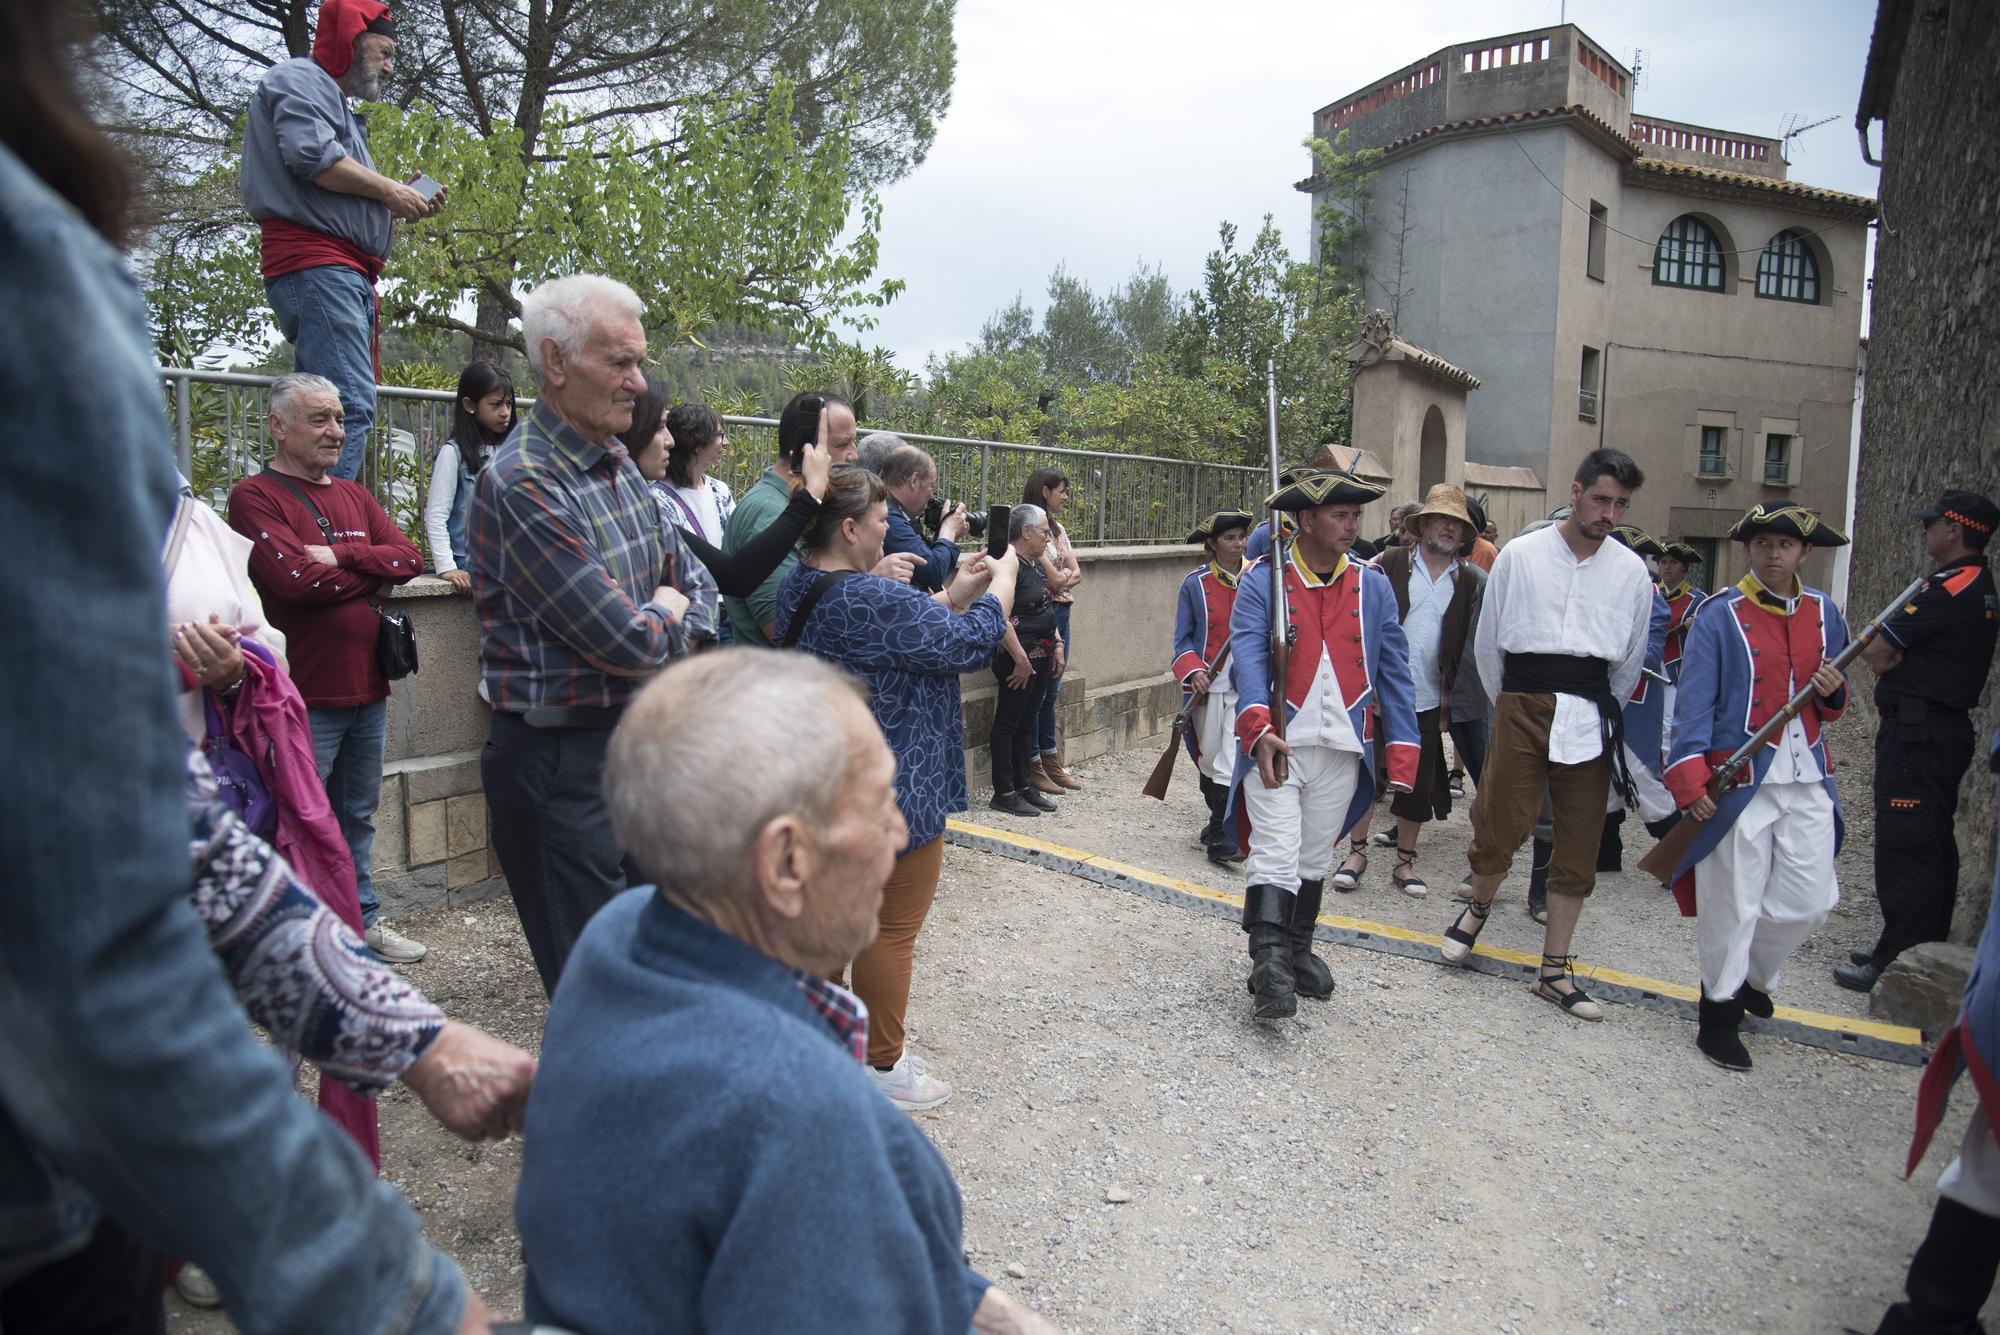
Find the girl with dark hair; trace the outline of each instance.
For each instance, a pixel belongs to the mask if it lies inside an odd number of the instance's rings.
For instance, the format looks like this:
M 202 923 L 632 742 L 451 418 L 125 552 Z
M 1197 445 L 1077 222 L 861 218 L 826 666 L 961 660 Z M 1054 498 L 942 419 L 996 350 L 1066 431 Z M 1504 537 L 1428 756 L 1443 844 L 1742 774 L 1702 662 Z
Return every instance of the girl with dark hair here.
M 868 1007 L 868 1069 L 883 1093 L 907 1112 L 933 1108 L 951 1096 L 951 1085 L 930 1075 L 922 1059 L 904 1051 L 904 1019 L 909 997 L 914 945 L 938 888 L 946 818 L 969 805 L 959 676 L 989 665 L 1006 634 L 1019 563 L 1013 554 L 962 561 L 951 585 L 930 595 L 906 582 L 869 574 L 883 560 L 888 494 L 877 476 L 851 466 L 833 472 L 821 511 L 805 535 L 801 561 L 780 583 L 773 624 L 778 641 L 849 668 L 866 682 L 870 707 L 897 760 L 897 803 L 910 835 L 882 895 L 877 938 L 852 963 L 852 989 Z
M 655 483 L 655 491 L 667 501 L 671 518 L 683 529 L 719 547 L 735 503 L 729 486 L 711 473 L 730 446 L 722 416 L 713 408 L 703 404 L 684 403 L 675 405 L 667 415 L 667 428 L 671 437 L 663 481 Z
M 452 431 L 433 460 L 430 485 L 423 516 L 432 561 L 438 574 L 460 592 L 470 591 L 468 534 L 470 509 L 478 477 L 494 449 L 511 431 L 517 417 L 514 385 L 507 371 L 494 362 L 479 360 L 467 365 L 459 378 Z
M 746 598 L 790 556 L 808 525 L 818 513 L 832 467 L 831 454 L 815 441 L 808 442 L 803 452 L 800 479 L 786 507 L 772 523 L 734 553 L 725 553 L 702 533 L 681 523 L 681 515 L 668 490 L 669 465 L 679 445 L 671 423 L 688 408 L 713 415 L 713 410 L 697 405 L 679 405 L 669 412 L 666 391 L 650 383 L 634 402 L 632 426 L 618 436 L 651 488 L 663 519 L 678 532 L 687 547 L 706 569 L 722 595 Z M 734 642 L 727 614 L 717 605 L 717 643 Z
M 1021 503 L 1039 507 L 1047 513 L 1051 535 L 1039 563 L 1045 576 L 1062 650 L 1060 666 L 1049 680 L 1034 724 L 1039 752 L 1030 769 L 1030 786 L 1039 793 L 1052 794 L 1084 786 L 1062 763 L 1062 739 L 1058 722 L 1058 696 L 1063 673 L 1072 659 L 1071 616 L 1074 592 L 1084 578 L 1066 531 L 1059 519 L 1069 500 L 1069 481 L 1061 469 L 1039 468 L 1026 480 Z

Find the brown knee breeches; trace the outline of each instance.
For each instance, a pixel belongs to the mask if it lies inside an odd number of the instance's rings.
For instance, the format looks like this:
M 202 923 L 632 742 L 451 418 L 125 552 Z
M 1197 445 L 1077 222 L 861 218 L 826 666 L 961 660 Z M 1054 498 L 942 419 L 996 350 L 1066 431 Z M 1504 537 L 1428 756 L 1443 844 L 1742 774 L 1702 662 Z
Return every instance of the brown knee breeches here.
M 1471 870 L 1478 875 L 1504 874 L 1538 819 L 1546 786 L 1554 813 L 1554 849 L 1547 889 L 1553 895 L 1585 896 L 1592 892 L 1610 782 L 1609 756 L 1603 754 L 1583 764 L 1555 764 L 1548 759 L 1549 739 L 1556 701 L 1554 695 L 1501 692 L 1496 703 L 1487 760 L 1471 814 L 1474 833 L 1468 859 Z

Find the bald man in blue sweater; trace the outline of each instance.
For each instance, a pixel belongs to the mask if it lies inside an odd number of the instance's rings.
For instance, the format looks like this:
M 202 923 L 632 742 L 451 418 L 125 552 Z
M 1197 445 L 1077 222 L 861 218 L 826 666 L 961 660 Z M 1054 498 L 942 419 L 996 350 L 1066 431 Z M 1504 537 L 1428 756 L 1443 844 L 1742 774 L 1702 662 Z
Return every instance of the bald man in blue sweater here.
M 960 1194 L 940 1153 L 865 1075 L 867 1010 L 852 993 L 825 981 L 874 938 L 882 890 L 907 835 L 894 798 L 894 761 L 854 679 L 809 656 L 730 649 L 686 660 L 665 672 L 630 705 L 608 748 L 603 783 L 618 839 L 653 884 L 627 891 L 598 912 L 580 938 L 553 999 L 527 1122 L 516 1217 L 527 1260 L 528 1316 L 584 1334 L 798 1331 L 1048 1333 L 1056 1330 L 964 1264 Z M 784 766 L 743 767 L 742 755 L 785 755 Z

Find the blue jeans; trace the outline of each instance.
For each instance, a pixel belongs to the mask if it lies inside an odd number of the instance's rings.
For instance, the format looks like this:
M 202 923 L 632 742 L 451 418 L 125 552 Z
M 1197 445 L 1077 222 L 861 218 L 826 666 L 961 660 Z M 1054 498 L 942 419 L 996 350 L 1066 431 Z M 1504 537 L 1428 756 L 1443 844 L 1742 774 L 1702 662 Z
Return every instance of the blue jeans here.
M 367 705 L 342 708 L 308 708 L 318 772 L 355 864 L 357 892 L 364 926 L 372 926 L 380 909 L 372 881 L 373 816 L 379 804 L 386 733 L 387 698 Z
M 1064 673 L 1051 677 L 1048 682 L 1037 720 L 1037 737 L 1040 751 L 1044 754 L 1054 754 L 1058 749 L 1057 726 L 1058 695 L 1062 677 L 1067 671 L 1072 653 L 1071 630 L 1071 618 L 1072 604 L 1057 602 L 1051 605 L 1056 617 L 1057 630 L 1064 649 Z
M 332 475 L 351 481 L 359 476 L 377 404 L 373 352 L 376 312 L 375 292 L 365 275 L 340 264 L 295 271 L 266 281 L 266 289 L 279 329 L 294 348 L 294 370 L 321 375 L 335 386 L 344 407 L 346 440 Z

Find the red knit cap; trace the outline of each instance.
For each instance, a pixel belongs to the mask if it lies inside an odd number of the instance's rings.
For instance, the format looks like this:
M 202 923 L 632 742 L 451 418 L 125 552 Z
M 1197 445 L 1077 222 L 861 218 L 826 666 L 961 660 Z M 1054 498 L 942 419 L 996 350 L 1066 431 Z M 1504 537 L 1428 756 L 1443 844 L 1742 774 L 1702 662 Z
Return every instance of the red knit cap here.
M 352 66 L 354 40 L 365 31 L 394 35 L 388 5 L 378 0 L 321 0 L 311 58 L 336 80 L 343 77 Z

